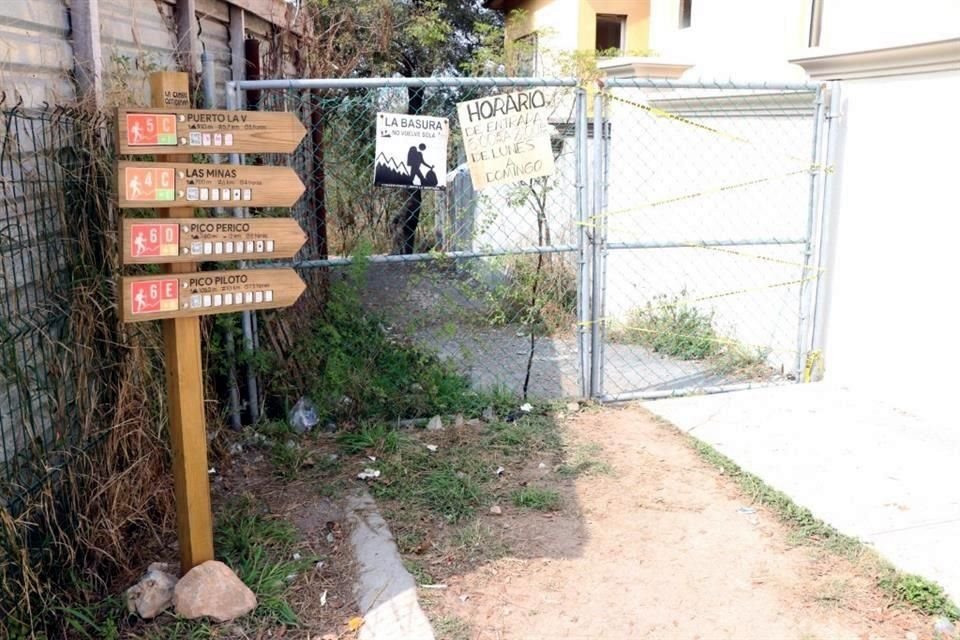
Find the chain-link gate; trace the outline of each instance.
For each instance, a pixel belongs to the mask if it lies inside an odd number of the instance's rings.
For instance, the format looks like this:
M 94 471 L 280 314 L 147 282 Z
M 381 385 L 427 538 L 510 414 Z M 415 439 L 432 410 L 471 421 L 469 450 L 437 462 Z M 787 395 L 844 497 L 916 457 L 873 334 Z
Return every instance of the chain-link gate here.
M 247 157 L 247 161 L 292 164 L 308 188 L 294 212 L 311 241 L 296 260 L 299 269 L 329 269 L 336 279 L 361 257 L 368 264 L 364 280 L 357 283 L 364 308 L 382 318 L 386 329 L 400 339 L 412 340 L 456 364 L 479 387 L 496 387 L 541 398 L 586 395 L 583 339 L 587 339 L 583 280 L 587 272 L 583 224 L 588 212 L 586 194 L 586 96 L 573 79 L 427 78 L 240 82 L 234 85 L 254 108 L 297 112 L 309 132 L 294 156 Z M 473 191 L 457 116 L 457 103 L 493 94 L 525 90 L 536 87 L 549 95 L 552 150 L 556 168 L 552 176 Z M 377 113 L 416 114 L 449 118 L 448 173 L 440 177 L 441 191 L 374 186 L 376 167 L 389 161 L 375 154 Z M 231 105 L 243 104 L 234 92 Z
M 801 378 L 818 267 L 812 260 L 813 229 L 819 214 L 816 193 L 825 169 L 821 166 L 822 88 L 816 85 L 714 85 L 643 79 L 611 79 L 596 100 L 595 118 L 607 141 L 592 161 L 593 176 L 602 181 L 589 224 L 595 244 L 594 301 L 594 339 L 592 396 L 610 400 L 658 397 L 795 381 Z
M 294 156 L 247 156 L 246 161 L 293 165 L 308 188 L 294 212 L 311 240 L 295 261 L 299 269 L 329 269 L 335 278 L 361 255 L 369 265 L 359 294 L 366 309 L 381 316 L 388 331 L 434 351 L 469 375 L 474 384 L 542 397 L 591 396 L 610 400 L 668 395 L 795 380 L 800 372 L 810 287 L 819 272 L 810 262 L 813 183 L 821 172 L 816 163 L 819 93 L 817 86 L 711 86 L 615 78 L 591 98 L 575 79 L 461 78 L 242 81 L 228 86 L 229 105 L 297 112 L 309 132 Z M 455 106 L 461 101 L 540 86 L 550 97 L 551 142 L 556 166 L 555 175 L 475 191 L 470 180 Z M 374 187 L 376 119 L 381 112 L 448 117 L 450 124 L 447 175 L 439 177 L 443 190 Z

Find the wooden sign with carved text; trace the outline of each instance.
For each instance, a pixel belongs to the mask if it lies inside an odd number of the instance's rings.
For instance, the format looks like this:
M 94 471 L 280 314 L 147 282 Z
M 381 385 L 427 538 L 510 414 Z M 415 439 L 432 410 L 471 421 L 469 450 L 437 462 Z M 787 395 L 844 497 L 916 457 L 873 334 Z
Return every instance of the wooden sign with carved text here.
M 305 290 L 305 284 L 292 268 L 200 272 L 185 274 L 170 274 L 130 277 L 123 277 L 121 289 L 123 321 L 128 323 L 161 319 L 193 317 L 245 310 L 258 310 L 291 306 Z
M 118 166 L 118 199 L 120 208 L 183 207 L 292 207 L 303 193 L 306 188 L 292 168 L 285 167 L 178 163 L 120 162 Z
M 290 153 L 294 151 L 307 132 L 294 113 L 282 112 L 130 108 L 118 110 L 117 122 L 120 154 L 193 153 Z
M 122 246 L 123 264 L 157 264 L 161 263 L 273 259 L 293 257 L 305 243 L 307 238 L 297 221 L 291 218 L 211 218 L 123 219 Z

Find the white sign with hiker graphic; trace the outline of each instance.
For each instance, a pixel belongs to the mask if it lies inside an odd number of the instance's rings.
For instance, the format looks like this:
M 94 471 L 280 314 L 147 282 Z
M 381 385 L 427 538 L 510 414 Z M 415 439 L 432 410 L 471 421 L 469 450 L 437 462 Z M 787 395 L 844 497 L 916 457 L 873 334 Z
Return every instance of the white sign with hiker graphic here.
M 379 186 L 402 187 L 420 189 L 445 189 L 447 151 L 449 124 L 447 118 L 389 113 L 377 113 L 376 155 L 374 184 Z

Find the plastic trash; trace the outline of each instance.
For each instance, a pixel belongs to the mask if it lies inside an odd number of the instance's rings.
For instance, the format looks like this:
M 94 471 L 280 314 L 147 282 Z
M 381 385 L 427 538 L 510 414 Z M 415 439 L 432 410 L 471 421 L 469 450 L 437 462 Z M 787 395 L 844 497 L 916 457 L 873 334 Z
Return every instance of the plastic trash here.
M 311 401 L 305 397 L 301 397 L 293 407 L 288 416 L 288 422 L 292 429 L 298 433 L 306 433 L 313 429 L 319 422 L 319 418 L 315 407 Z

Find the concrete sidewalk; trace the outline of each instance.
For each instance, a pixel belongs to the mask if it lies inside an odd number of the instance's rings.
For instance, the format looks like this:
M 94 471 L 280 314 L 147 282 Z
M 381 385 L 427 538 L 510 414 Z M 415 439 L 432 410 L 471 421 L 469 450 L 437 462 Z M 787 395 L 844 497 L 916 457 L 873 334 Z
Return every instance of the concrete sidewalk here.
M 647 409 L 711 445 L 842 532 L 870 544 L 898 568 L 940 582 L 955 601 L 960 600 L 960 498 L 956 472 L 960 458 L 960 425 L 918 418 L 887 404 L 850 390 L 813 383 L 722 394 L 645 402 Z

